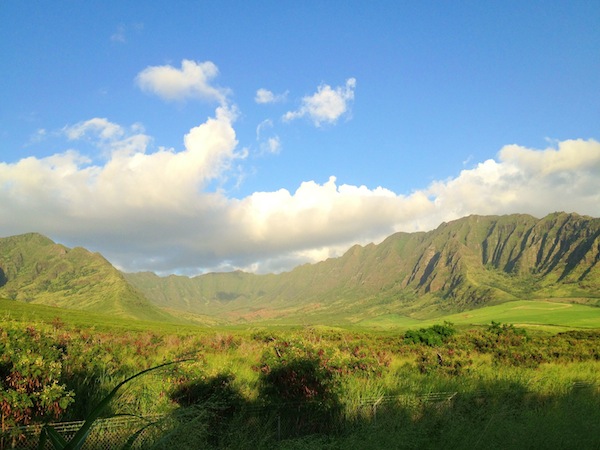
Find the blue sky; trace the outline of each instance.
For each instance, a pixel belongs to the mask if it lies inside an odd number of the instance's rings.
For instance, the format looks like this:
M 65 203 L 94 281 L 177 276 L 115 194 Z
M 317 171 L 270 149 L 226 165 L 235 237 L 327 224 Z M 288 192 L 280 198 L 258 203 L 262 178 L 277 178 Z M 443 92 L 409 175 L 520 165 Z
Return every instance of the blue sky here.
M 339 254 L 355 243 L 377 242 L 395 231 L 427 230 L 467 214 L 528 213 L 539 216 L 559 209 L 600 216 L 600 4 L 594 1 L 466 2 L 203 2 L 34 2 L 2 1 L 0 11 L 0 237 L 36 230 L 68 246 L 80 245 L 102 253 L 121 269 L 194 274 L 212 270 L 278 271 Z

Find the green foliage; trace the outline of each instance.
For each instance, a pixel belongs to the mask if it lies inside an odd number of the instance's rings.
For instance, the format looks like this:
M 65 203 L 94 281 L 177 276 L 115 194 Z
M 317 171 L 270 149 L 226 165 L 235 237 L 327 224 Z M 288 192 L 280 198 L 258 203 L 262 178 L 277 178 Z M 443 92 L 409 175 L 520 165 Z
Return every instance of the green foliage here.
M 59 418 L 73 400 L 73 392 L 68 390 L 64 384 L 60 383 L 62 372 L 62 361 L 65 356 L 64 349 L 59 343 L 48 337 L 32 326 L 24 328 L 6 321 L 0 329 L 0 405 L 2 432 L 11 427 L 28 424 L 35 421 Z
M 408 344 L 423 344 L 432 347 L 440 346 L 447 342 L 456 332 L 453 324 L 445 321 L 443 325 L 436 324 L 428 328 L 422 328 L 418 330 L 408 330 L 404 336 L 404 342 Z
M 214 376 L 181 384 L 171 393 L 171 397 L 174 401 L 183 406 L 191 406 L 197 404 L 202 404 L 208 402 L 220 403 L 232 406 L 240 405 L 243 399 L 240 393 L 234 388 L 233 384 L 235 377 L 232 373 L 220 373 Z
M 270 404 L 285 403 L 296 403 L 309 401 L 326 402 L 335 402 L 337 395 L 337 381 L 335 373 L 340 367 L 332 361 L 332 355 L 327 350 L 309 345 L 301 341 L 281 341 L 266 350 L 263 354 L 260 364 L 260 379 L 259 396 Z
M 425 339 L 416 344 L 406 342 L 403 335 L 396 332 L 369 332 L 327 327 L 243 329 L 222 328 L 193 333 L 185 326 L 179 330 L 147 323 L 147 331 L 126 330 L 120 323 L 115 327 L 90 327 L 92 321 L 84 322 L 53 312 L 41 322 L 11 320 L 0 323 L 2 349 L 16 349 L 27 343 L 43 356 L 45 370 L 74 398 L 57 420 L 77 420 L 94 417 L 109 417 L 118 412 L 163 416 L 161 423 L 146 434 L 131 434 L 131 442 L 143 438 L 142 448 L 303 448 L 307 446 L 327 448 L 396 448 L 399 441 L 411 448 L 482 448 L 511 448 L 506 430 L 514 430 L 523 442 L 534 445 L 528 434 L 538 428 L 564 443 L 565 448 L 596 448 L 586 435 L 600 435 L 596 385 L 600 385 L 600 331 L 586 329 L 553 334 L 495 321 L 484 326 L 456 329 L 450 323 L 424 329 L 447 341 L 430 347 Z M 100 405 L 117 384 L 142 370 L 190 354 L 194 355 L 194 362 L 170 366 L 127 383 L 98 414 L 94 405 Z M 54 420 L 51 404 L 42 415 L 32 417 L 31 424 Z M 569 415 L 579 410 L 585 415 L 585 428 Z M 585 397 L 571 386 L 587 386 Z M 57 373 L 48 369 L 50 360 L 56 364 Z M 6 377 L 8 365 L 1 365 L 0 372 Z
M 229 373 L 220 373 L 211 377 L 205 377 L 179 385 L 171 394 L 171 398 L 180 405 L 191 410 L 184 414 L 176 413 L 175 417 L 180 421 L 180 428 L 188 422 L 201 420 L 206 425 L 205 438 L 208 443 L 217 446 L 230 431 L 230 427 L 236 414 L 247 403 L 240 392 L 234 386 L 235 375 Z
M 430 349 L 424 349 L 420 351 L 417 360 L 417 367 L 422 374 L 439 374 L 457 377 L 465 374 L 474 363 L 470 356 L 469 352 L 451 348 L 445 348 L 438 351 Z
M 585 331 L 579 330 L 575 330 L 560 333 L 548 339 L 546 346 L 549 359 L 567 363 L 577 361 L 600 361 L 600 331 L 596 330 L 589 330 Z
M 515 327 L 514 324 L 502 324 L 498 322 L 492 321 L 490 325 L 487 327 L 486 331 L 491 334 L 498 336 L 521 336 L 526 337 L 527 333 L 525 329 Z
M 511 324 L 503 324 L 493 321 L 481 332 L 471 334 L 471 338 L 475 348 L 479 351 L 492 354 L 495 365 L 507 365 L 519 367 L 530 367 L 535 368 L 546 359 L 536 343 L 530 340 L 525 329 L 518 328 Z
M 276 408 L 282 422 L 297 435 L 317 432 L 331 427 L 340 411 L 339 394 L 339 378 L 335 375 L 340 365 L 334 363 L 332 356 L 327 350 L 309 345 L 301 341 L 282 341 L 267 349 L 261 357 L 258 396 L 264 404 Z

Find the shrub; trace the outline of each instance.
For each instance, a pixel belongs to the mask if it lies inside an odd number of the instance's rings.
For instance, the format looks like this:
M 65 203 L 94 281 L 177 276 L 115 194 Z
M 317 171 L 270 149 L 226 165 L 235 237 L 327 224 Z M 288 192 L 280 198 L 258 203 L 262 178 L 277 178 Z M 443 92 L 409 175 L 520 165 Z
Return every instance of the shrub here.
M 426 349 L 420 352 L 417 358 L 417 367 L 422 374 L 439 373 L 452 376 L 458 376 L 462 375 L 469 369 L 473 362 L 468 352 L 449 348 L 444 348 L 437 351 Z
M 94 424 L 116 395 L 121 388 L 133 380 L 149 372 L 174 364 L 185 361 L 168 362 L 142 371 L 127 378 L 115 386 L 108 395 L 104 397 L 100 403 L 96 405 L 76 432 L 68 441 L 63 437 L 49 424 L 45 424 L 41 431 L 38 446 L 39 449 L 45 449 L 47 443 L 51 443 L 55 450 L 80 450 L 85 444 L 91 430 Z M 125 444 L 124 449 L 131 448 L 136 440 L 146 428 L 156 424 L 150 421 L 147 425 L 141 428 L 130 436 Z
M 26 425 L 37 419 L 43 420 L 58 418 L 73 401 L 73 393 L 67 390 L 65 385 L 59 383 L 62 371 L 62 359 L 65 351 L 60 345 L 30 325 L 26 328 L 10 327 L 10 325 L 0 330 L 0 405 L 2 432 L 18 425 Z
M 330 359 L 325 350 L 305 345 L 301 342 L 284 341 L 271 347 L 263 354 L 260 365 L 259 390 L 259 398 L 268 406 L 273 406 L 286 430 L 295 434 L 302 434 L 330 430 L 337 418 L 340 408 L 338 396 L 339 380 L 335 375 L 339 367 L 330 364 Z
M 245 404 L 245 400 L 238 390 L 234 388 L 233 384 L 235 377 L 229 373 L 220 373 L 215 376 L 186 383 L 178 386 L 171 395 L 172 399 L 182 406 L 195 408 L 180 417 L 185 421 L 192 420 L 206 424 L 205 431 L 205 439 L 212 445 L 219 445 L 220 441 L 227 433 L 232 420 L 239 409 Z
M 422 328 L 418 330 L 409 330 L 405 333 L 404 342 L 408 344 L 423 344 L 432 347 L 440 346 L 447 342 L 456 332 L 456 330 L 451 322 L 444 322 L 443 325 L 436 324 L 428 328 Z

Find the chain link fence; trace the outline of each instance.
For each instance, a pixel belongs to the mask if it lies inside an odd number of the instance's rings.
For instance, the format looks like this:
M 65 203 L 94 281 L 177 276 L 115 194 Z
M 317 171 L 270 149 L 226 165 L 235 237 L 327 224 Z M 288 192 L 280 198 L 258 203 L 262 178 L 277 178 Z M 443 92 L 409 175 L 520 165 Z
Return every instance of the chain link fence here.
M 357 422 L 368 423 L 372 426 L 378 426 L 378 417 L 386 415 L 386 408 L 392 406 L 413 406 L 426 405 L 438 408 L 452 407 L 453 402 L 461 395 L 468 395 L 452 391 L 405 395 L 383 396 L 359 399 L 336 410 L 329 409 L 318 402 L 286 403 L 265 406 L 255 405 L 243 407 L 236 412 L 246 426 L 254 427 L 278 441 L 312 433 L 334 433 L 343 431 Z M 175 428 L 181 421 L 175 416 L 163 416 L 139 417 L 126 415 L 96 420 L 83 447 L 84 450 L 110 450 L 123 447 L 129 438 L 141 430 L 132 448 L 137 449 L 149 448 L 164 434 Z M 31 425 L 8 430 L 0 436 L 0 450 L 29 450 L 37 449 L 42 425 Z M 73 437 L 84 421 L 52 423 L 50 425 L 67 440 Z M 572 391 L 597 390 L 596 385 L 585 382 L 576 382 L 572 384 Z M 484 399 L 490 396 L 490 391 L 469 391 L 468 396 Z M 214 428 L 212 432 L 218 432 L 218 422 L 214 422 L 208 426 Z M 49 442 L 45 449 L 52 449 Z M 218 410 L 212 405 L 213 413 Z
M 129 438 L 139 430 L 146 427 L 138 436 L 137 443 L 133 448 L 142 448 L 143 443 L 155 438 L 159 430 L 155 427 L 147 427 L 151 423 L 160 423 L 164 418 L 160 416 L 144 417 L 129 416 L 125 415 L 96 420 L 83 447 L 84 450 L 110 450 L 123 447 Z M 38 446 L 42 425 L 30 425 L 8 430 L 0 437 L 0 450 L 10 449 L 19 450 L 29 450 L 38 449 Z M 85 422 L 81 421 L 74 421 L 72 422 L 62 422 L 50 424 L 56 431 L 60 435 L 67 441 L 72 438 Z M 45 449 L 52 449 L 51 443 L 47 441 Z

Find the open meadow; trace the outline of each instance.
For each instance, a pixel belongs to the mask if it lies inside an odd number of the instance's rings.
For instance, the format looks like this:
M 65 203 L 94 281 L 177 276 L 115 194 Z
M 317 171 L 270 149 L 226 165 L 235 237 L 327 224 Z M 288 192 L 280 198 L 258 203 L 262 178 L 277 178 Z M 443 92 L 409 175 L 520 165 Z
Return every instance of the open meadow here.
M 576 328 L 589 328 L 596 329 L 600 328 L 600 308 L 581 304 L 562 302 L 554 300 L 522 300 L 509 302 L 449 315 L 439 319 L 418 321 L 405 316 L 393 315 L 384 315 L 359 322 L 359 325 L 371 328 L 389 329 L 394 328 L 408 328 L 417 326 L 430 326 L 444 320 L 451 322 L 456 325 L 466 326 L 475 325 L 484 325 L 494 321 L 513 324 L 531 329 L 536 328 L 551 331 L 558 331 Z
M 106 316 L 0 300 L 0 356 L 2 431 L 1 448 L 37 448 L 37 435 L 28 435 L 21 426 L 37 423 L 84 420 L 118 383 L 140 371 L 172 361 L 182 361 L 154 370 L 127 383 L 101 413 L 102 418 L 124 413 L 145 418 L 133 429 L 127 429 L 119 443 L 111 442 L 111 448 L 120 448 L 137 430 L 149 424 L 132 444 L 132 448 L 297 448 L 599 448 L 600 436 L 600 309 L 587 306 L 544 302 L 513 302 L 407 326 L 389 317 L 347 328 L 318 326 L 203 327 L 115 319 Z M 103 438 L 91 433 L 85 448 L 107 448 Z

